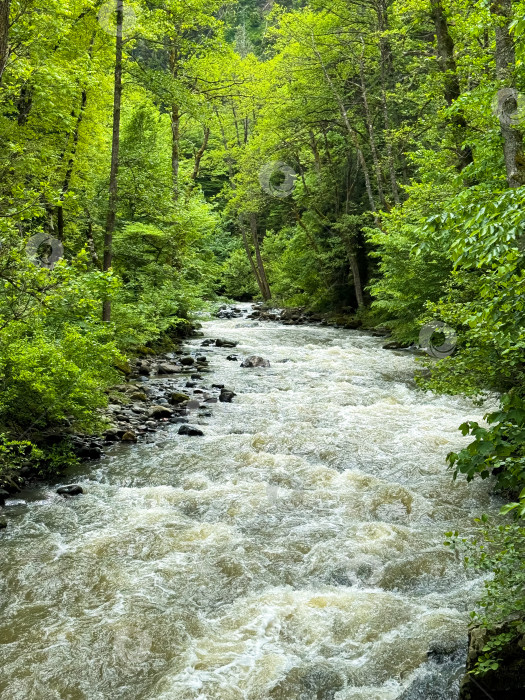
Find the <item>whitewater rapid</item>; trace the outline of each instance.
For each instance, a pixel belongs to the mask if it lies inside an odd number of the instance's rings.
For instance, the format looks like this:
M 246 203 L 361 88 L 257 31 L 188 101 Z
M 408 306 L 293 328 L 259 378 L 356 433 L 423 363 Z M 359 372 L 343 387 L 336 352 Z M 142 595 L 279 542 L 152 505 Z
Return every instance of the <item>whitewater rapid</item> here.
M 480 419 L 481 410 L 460 398 L 437 396 L 417 390 L 413 381 L 415 359 L 410 354 L 382 350 L 382 340 L 360 332 L 317 326 L 287 326 L 234 319 L 205 322 L 204 337 L 238 340 L 237 355 L 260 355 L 271 360 L 270 368 L 244 369 L 226 358 L 233 350 L 200 347 L 201 338 L 190 341 L 193 350 L 207 355 L 212 370 L 205 381 L 230 386 L 238 394 L 232 403 L 214 405 L 211 417 L 191 419 L 205 432 L 205 437 L 179 437 L 176 426 L 165 427 L 152 443 L 113 447 L 101 461 L 84 466 L 69 477 L 84 488 L 84 496 L 64 501 L 48 485 L 24 494 L 9 506 L 9 529 L 0 535 L 0 697 L 11 700 L 372 700 L 419 699 L 417 688 L 429 683 L 443 700 L 456 698 L 469 614 L 482 585 L 443 544 L 445 530 L 473 531 L 473 517 L 495 510 L 486 483 L 453 482 L 445 463 L 446 454 L 467 444 L 456 428 L 467 419 Z M 458 648 L 460 653 L 451 661 L 447 655 Z

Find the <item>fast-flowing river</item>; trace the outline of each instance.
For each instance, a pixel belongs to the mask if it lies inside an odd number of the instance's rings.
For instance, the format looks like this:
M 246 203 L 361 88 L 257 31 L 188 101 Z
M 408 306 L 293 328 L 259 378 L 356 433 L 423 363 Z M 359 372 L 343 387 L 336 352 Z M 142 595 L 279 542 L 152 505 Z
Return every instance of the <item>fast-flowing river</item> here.
M 453 483 L 445 464 L 445 454 L 466 444 L 456 428 L 465 420 L 481 413 L 466 401 L 417 391 L 412 381 L 415 359 L 408 354 L 381 350 L 382 341 L 364 333 L 321 327 L 253 323 L 236 319 L 205 322 L 205 335 L 239 341 L 238 355 L 260 355 L 271 360 L 271 368 L 245 369 L 225 358 L 233 350 L 205 348 L 212 370 L 206 381 L 229 385 L 238 393 L 232 404 L 216 404 L 211 417 L 200 420 L 205 437 L 181 437 L 173 425 L 158 433 L 154 443 L 114 447 L 102 461 L 85 466 L 71 478 L 84 486 L 84 496 L 63 501 L 50 486 L 25 495 L 25 502 L 11 508 L 8 530 L 0 534 L 0 697 L 5 700 L 378 700 L 456 698 L 461 654 L 450 662 L 446 653 L 465 647 L 468 614 L 480 590 L 480 581 L 466 575 L 460 562 L 443 545 L 445 530 L 471 531 L 473 518 L 493 508 L 486 483 Z M 196 351 L 202 339 L 191 341 Z

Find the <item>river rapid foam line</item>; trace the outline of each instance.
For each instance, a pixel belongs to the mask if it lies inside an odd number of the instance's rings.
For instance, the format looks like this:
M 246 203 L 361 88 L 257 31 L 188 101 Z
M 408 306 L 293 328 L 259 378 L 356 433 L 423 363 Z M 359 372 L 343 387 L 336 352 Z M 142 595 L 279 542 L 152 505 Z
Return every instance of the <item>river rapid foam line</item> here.
M 460 562 L 443 545 L 445 530 L 472 531 L 472 517 L 496 509 L 485 483 L 453 483 L 445 464 L 445 454 L 466 444 L 456 428 L 466 419 L 480 419 L 480 411 L 465 400 L 419 392 L 413 384 L 414 359 L 407 354 L 381 350 L 381 341 L 363 333 L 316 326 L 282 326 L 235 319 L 205 322 L 205 337 L 236 339 L 239 356 L 258 354 L 271 360 L 271 368 L 245 369 L 226 359 L 232 350 L 205 348 L 213 370 L 208 383 L 225 383 L 238 393 L 233 403 L 216 405 L 210 418 L 200 420 L 204 438 L 180 437 L 175 425 L 158 434 L 156 443 L 114 447 L 102 461 L 72 476 L 86 494 L 70 501 L 61 500 L 50 486 L 29 494 L 0 538 L 0 697 L 6 700 L 320 700 L 427 700 L 426 682 L 442 700 L 455 700 L 462 659 L 439 659 L 439 653 L 465 647 L 468 615 L 482 583 L 466 575 Z

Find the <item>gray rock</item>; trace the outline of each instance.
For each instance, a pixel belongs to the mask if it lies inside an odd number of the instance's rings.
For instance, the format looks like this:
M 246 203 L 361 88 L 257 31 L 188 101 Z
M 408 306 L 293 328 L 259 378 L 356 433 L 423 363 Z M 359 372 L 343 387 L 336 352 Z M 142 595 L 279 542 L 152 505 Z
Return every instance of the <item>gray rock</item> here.
M 179 427 L 178 434 L 182 435 L 191 436 L 203 436 L 204 434 L 202 430 L 190 425 L 184 424 Z
M 78 448 L 75 451 L 76 456 L 80 458 L 85 460 L 92 459 L 100 459 L 102 455 L 102 450 L 99 446 L 93 445 L 86 445 Z
M 180 359 L 180 363 L 184 366 L 191 366 L 196 363 L 194 358 L 190 356 L 185 356 L 187 357 L 183 357 Z
M 168 375 L 172 374 L 181 373 L 181 368 L 176 365 L 169 363 L 161 363 L 158 367 L 158 374 Z
M 224 402 L 231 403 L 233 399 L 236 395 L 233 391 L 222 388 L 219 399 L 220 402 Z
M 60 487 L 56 490 L 56 493 L 65 497 L 71 497 L 83 494 L 83 490 L 80 485 L 72 484 L 73 485 L 68 485 Z
M 267 360 L 259 356 L 250 356 L 241 363 L 241 367 L 245 368 L 266 367 L 270 367 L 270 362 Z
M 137 441 L 137 435 L 132 431 L 127 431 L 121 438 L 123 442 L 127 442 L 136 443 Z
M 190 396 L 184 393 L 178 392 L 172 392 L 169 397 L 169 402 L 174 405 L 178 405 L 183 404 L 190 400 Z
M 156 419 L 167 418 L 171 417 L 173 413 L 172 409 L 166 406 L 158 405 L 150 407 L 147 413 L 148 417 Z
M 404 343 L 393 341 L 381 346 L 386 350 L 397 350 L 406 349 L 410 347 L 410 343 Z
M 239 342 L 222 339 L 217 339 L 216 341 L 216 345 L 217 347 L 226 348 L 233 348 L 237 347 L 238 343 Z

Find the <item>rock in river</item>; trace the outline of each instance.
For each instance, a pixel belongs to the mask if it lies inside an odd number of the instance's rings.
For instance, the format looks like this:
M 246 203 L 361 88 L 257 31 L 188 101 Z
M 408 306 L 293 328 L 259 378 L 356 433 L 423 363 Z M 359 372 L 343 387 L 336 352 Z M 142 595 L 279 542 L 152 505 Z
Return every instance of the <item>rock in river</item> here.
M 241 363 L 241 367 L 245 368 L 264 367 L 270 367 L 270 361 L 258 356 L 250 356 Z
M 204 434 L 202 430 L 193 426 L 186 424 L 184 424 L 179 427 L 178 434 L 182 435 L 193 436 L 203 436 Z
M 158 374 L 173 374 L 178 373 L 182 370 L 178 366 L 171 363 L 161 363 L 158 367 Z
M 178 392 L 174 392 L 170 394 L 169 398 L 169 402 L 174 405 L 181 404 L 188 402 L 190 400 L 190 396 L 184 393 Z
M 219 399 L 220 402 L 226 402 L 230 403 L 236 395 L 234 392 L 223 388 L 221 391 Z
M 149 408 L 148 413 L 148 417 L 156 419 L 168 418 L 172 416 L 173 410 L 166 406 L 156 405 Z
M 68 485 L 60 487 L 57 489 L 56 493 L 62 496 L 67 497 L 77 496 L 78 495 L 83 494 L 83 490 L 80 485 L 72 484 L 73 485 Z

